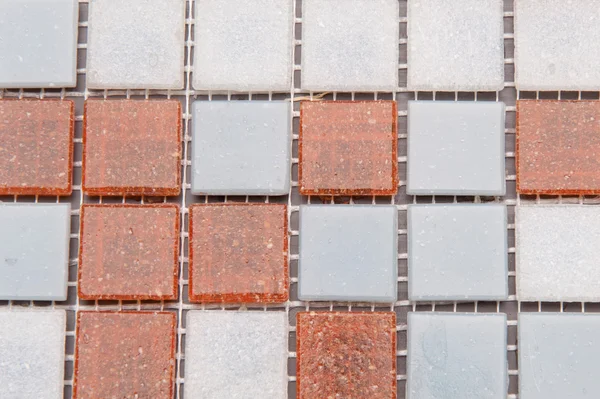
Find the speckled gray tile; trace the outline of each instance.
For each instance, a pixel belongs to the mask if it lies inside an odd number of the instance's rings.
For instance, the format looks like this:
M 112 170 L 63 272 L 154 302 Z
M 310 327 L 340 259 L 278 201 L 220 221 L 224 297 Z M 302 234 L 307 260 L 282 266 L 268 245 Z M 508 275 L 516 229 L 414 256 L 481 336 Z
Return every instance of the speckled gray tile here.
M 377 205 L 304 205 L 300 207 L 298 297 L 302 300 L 327 301 L 395 302 L 397 287 L 397 211 L 395 206 Z
M 507 240 L 506 228 L 507 220 L 506 205 L 488 204 L 438 205 L 408 205 L 408 280 L 410 300 L 502 300 L 508 297 Z
M 464 313 L 410 312 L 408 316 L 407 381 L 406 391 L 408 399 L 506 399 L 508 386 L 506 345 L 507 345 L 506 314 Z
M 506 191 L 505 185 L 504 120 L 504 103 L 497 102 L 408 101 L 407 193 L 413 195 L 504 195 Z
M 224 195 L 284 195 L 288 193 L 290 184 L 290 158 L 291 146 L 290 103 L 283 101 L 195 101 L 192 106 L 192 173 L 191 190 L 193 194 Z
M 0 300 L 65 300 L 67 296 L 67 271 L 69 256 L 70 204 L 26 204 L 0 203 Z

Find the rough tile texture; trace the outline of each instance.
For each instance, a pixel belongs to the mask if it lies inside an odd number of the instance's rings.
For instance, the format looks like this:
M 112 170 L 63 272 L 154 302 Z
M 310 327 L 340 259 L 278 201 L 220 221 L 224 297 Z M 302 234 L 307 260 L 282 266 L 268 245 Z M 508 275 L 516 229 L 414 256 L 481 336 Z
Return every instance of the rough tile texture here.
M 300 111 L 299 154 L 299 177 L 300 193 L 306 195 L 394 195 L 398 190 L 397 135 L 397 110 L 396 103 L 392 101 L 302 101 Z
M 504 41 L 503 0 L 460 0 L 450 1 L 428 0 L 408 1 L 408 86 L 410 90 L 431 91 L 500 91 L 504 85 Z
M 89 6 L 87 48 L 87 88 L 96 89 L 182 89 L 184 85 L 184 74 L 185 0 L 91 0 Z
M 203 90 L 268 91 L 289 91 L 291 86 L 292 69 L 293 15 L 293 0 L 255 0 L 250 2 L 242 1 L 200 0 L 195 2 L 196 8 L 194 55 L 193 88 Z
M 0 203 L 0 300 L 54 300 L 61 301 L 67 299 L 67 272 L 69 256 L 70 204 L 26 204 Z
M 288 298 L 289 289 L 287 255 L 288 242 L 287 229 L 287 206 L 276 204 L 195 204 L 190 207 L 189 248 L 189 296 L 191 301 L 202 302 L 253 303 L 285 302 Z
M 193 194 L 222 195 L 288 195 L 290 184 L 291 129 L 290 118 L 290 103 L 286 101 L 195 101 L 192 106 L 192 165 L 191 190 Z
M 185 377 L 184 392 L 186 398 L 205 399 L 244 399 L 249 398 L 287 399 L 288 374 L 288 321 L 284 312 L 189 311 L 187 315 L 185 349 Z
M 169 399 L 173 397 L 174 385 L 176 330 L 176 317 L 174 312 L 106 312 L 82 311 L 78 313 L 75 364 L 74 399 L 117 398 L 140 398 Z
M 80 214 L 80 229 L 79 274 L 78 294 L 80 298 L 89 300 L 98 299 L 144 300 L 177 299 L 177 288 L 179 244 L 179 206 L 172 204 L 148 205 L 97 205 L 87 204 L 82 206 Z
M 520 313 L 518 322 L 519 328 L 519 398 L 530 399 L 600 398 L 600 380 L 598 379 L 596 359 L 600 358 L 600 342 L 598 334 L 600 327 L 600 319 L 599 315 L 585 314 L 545 313 L 541 314 L 529 313 Z
M 38 310 L 28 309 L 24 311 L 16 310 L 12 311 L 5 309 L 0 310 L 0 384 L 2 388 L 1 397 L 5 399 L 62 399 L 64 386 L 64 356 L 66 315 L 64 310 Z
M 76 83 L 76 57 L 78 22 L 78 0 L 1 0 L 0 5 L 0 88 L 35 88 L 58 87 L 74 87 Z
M 561 0 L 518 0 L 514 2 L 515 68 L 515 82 L 518 90 L 600 90 L 600 48 L 597 44 L 600 40 L 600 9 L 596 0 L 565 1 Z
M 410 300 L 505 300 L 508 295 L 508 258 L 506 223 L 507 225 L 507 213 L 505 205 L 483 205 L 470 204 L 466 205 L 408 205 L 408 280 Z
M 364 398 L 377 399 L 396 399 L 396 321 L 395 314 L 391 312 L 351 313 L 325 312 L 302 312 L 297 314 L 297 363 L 297 399 L 331 398 L 360 399 Z
M 507 339 L 506 315 L 502 313 L 498 314 L 450 313 L 425 312 L 420 313 L 410 312 L 408 316 L 407 399 L 506 399 L 508 382 L 506 352 Z
M 83 143 L 84 143 L 82 184 L 84 192 L 88 195 L 158 195 L 162 196 L 179 195 L 181 188 L 181 103 L 176 100 L 88 100 L 85 104 Z
M 563 194 L 600 194 L 600 149 L 600 101 L 546 101 L 522 100 L 517 102 L 517 124 L 516 128 L 517 138 L 516 156 L 517 174 L 517 192 L 524 194 L 549 194 L 554 195 Z
M 407 193 L 413 195 L 504 195 L 506 191 L 505 184 L 505 103 L 499 102 L 408 101 L 408 140 Z
M 339 91 L 394 91 L 398 88 L 399 30 L 399 6 L 397 0 L 354 0 L 350 2 L 346 0 L 303 0 L 302 5 L 302 49 L 301 54 L 302 72 L 301 83 L 302 89 L 316 91 L 334 90 Z
M 300 209 L 299 268 L 298 296 L 302 300 L 334 301 L 395 302 L 397 293 L 397 212 L 395 206 L 375 205 L 302 205 Z
M 592 206 L 578 205 L 536 205 L 534 206 L 517 206 L 515 222 L 516 245 L 517 295 L 520 301 L 600 301 L 600 269 L 597 264 L 600 257 L 600 248 L 596 243 L 600 241 L 600 226 L 597 221 L 600 217 L 600 208 Z
M 72 177 L 74 106 L 73 101 L 35 100 L 0 100 L 0 195 L 69 195 L 72 190 Z

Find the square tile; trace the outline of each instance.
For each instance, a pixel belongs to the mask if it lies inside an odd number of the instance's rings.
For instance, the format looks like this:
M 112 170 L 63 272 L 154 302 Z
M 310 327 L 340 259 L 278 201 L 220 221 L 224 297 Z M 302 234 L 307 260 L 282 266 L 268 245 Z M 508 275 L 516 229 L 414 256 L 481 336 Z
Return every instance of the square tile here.
M 74 102 L 67 100 L 63 101 L 47 100 L 0 100 L 0 180 L 0 195 L 69 195 L 72 191 L 73 146 L 74 124 Z
M 600 167 L 600 161 L 597 156 L 597 150 L 600 146 L 600 137 L 598 133 L 600 126 L 600 101 L 551 101 L 521 100 L 517 103 L 516 148 L 517 193 L 525 194 L 575 195 L 600 194 L 600 176 L 597 171 Z
M 383 205 L 300 205 L 298 296 L 300 300 L 328 301 L 395 302 L 397 293 L 397 246 L 398 236 L 396 207 Z
M 517 296 L 520 301 L 553 301 L 600 302 L 600 269 L 597 264 L 600 257 L 600 248 L 596 243 L 600 241 L 600 226 L 597 222 L 600 218 L 600 207 L 581 205 L 535 205 L 530 206 L 517 206 L 515 219 L 516 253 L 516 273 Z
M 3 399 L 62 399 L 64 387 L 64 371 L 66 314 L 64 310 L 9 310 L 0 308 L 0 383 Z
M 299 312 L 297 316 L 297 343 L 296 347 L 297 359 L 297 399 L 336 398 L 358 399 L 362 398 L 377 399 L 396 399 L 396 318 L 394 312 L 345 313 L 333 312 Z
M 30 204 L 0 203 L 0 300 L 28 300 L 61 301 L 66 300 L 69 256 L 70 214 L 70 204 Z
M 301 58 L 302 68 L 301 85 L 303 90 L 320 91 L 394 91 L 398 88 L 399 32 L 399 6 L 397 0 L 303 0 L 302 5 L 302 45 Z
M 84 204 L 81 208 L 80 217 L 80 240 L 78 278 L 78 298 L 89 300 L 169 300 L 177 299 L 179 260 L 179 208 L 176 204 L 136 205 L 127 204 L 109 205 Z
M 115 312 L 79 311 L 77 321 L 77 325 L 73 395 L 74 399 L 101 398 L 135 398 L 172 399 L 174 390 L 176 331 L 177 325 L 175 312 Z
M 520 313 L 518 318 L 519 334 L 519 398 L 528 399 L 596 398 L 600 396 L 600 384 L 597 373 L 597 360 L 600 356 L 600 341 L 598 333 L 600 329 L 600 316 L 589 314 L 546 313 L 541 314 L 531 313 Z
M 180 89 L 184 88 L 185 14 L 186 0 L 90 0 L 88 15 L 87 58 L 87 89 Z
M 406 394 L 407 399 L 427 399 L 448 398 L 479 399 L 484 397 L 490 399 L 505 399 L 507 395 L 508 380 L 507 371 L 507 336 L 506 315 L 502 313 L 495 314 L 475 313 L 453 313 L 425 312 L 421 313 L 409 312 L 408 317 L 407 379 Z
M 505 205 L 478 204 L 458 205 L 408 205 L 408 272 L 409 300 L 506 300 L 508 295 L 508 282 L 507 213 Z
M 503 102 L 482 102 L 408 101 L 408 136 L 407 193 L 413 195 L 502 195 L 506 194 L 505 181 L 505 107 Z
M 300 109 L 299 157 L 299 192 L 304 195 L 395 195 L 398 189 L 397 132 L 397 109 L 395 101 L 302 101 Z
M 600 17 L 600 10 L 595 0 L 564 1 L 560 0 L 514 0 L 515 72 L 515 83 L 518 90 L 569 90 L 576 91 L 583 90 L 596 91 L 600 89 L 600 50 L 597 45 L 600 40 L 600 27 L 597 22 Z
M 192 106 L 192 168 L 191 191 L 197 195 L 287 195 L 290 185 L 291 130 L 290 113 L 290 103 L 286 101 L 195 101 Z
M 85 104 L 83 142 L 84 146 L 82 183 L 84 193 L 88 195 L 128 195 L 175 196 L 181 192 L 181 103 L 176 100 L 88 100 Z
M 184 392 L 186 398 L 207 399 L 255 398 L 287 399 L 288 375 L 288 322 L 285 312 L 211 311 L 189 311 L 187 315 L 185 350 L 186 359 Z
M 192 79 L 193 87 L 198 90 L 271 91 L 289 91 L 291 87 L 292 70 L 293 16 L 293 0 L 255 0 L 251 2 L 238 1 L 232 2 L 217 0 L 196 0 L 196 11 L 193 71 Z
M 287 206 L 278 204 L 256 204 L 195 204 L 190 207 L 189 248 L 189 298 L 193 302 L 256 303 L 286 302 L 289 292 L 288 262 Z
M 450 1 L 428 0 L 408 1 L 408 89 L 416 91 L 500 91 L 504 86 L 504 39 L 503 0 L 460 0 Z
M 35 88 L 74 87 L 76 82 L 77 39 L 78 29 L 78 0 L 2 0 L 0 4 L 0 88 Z

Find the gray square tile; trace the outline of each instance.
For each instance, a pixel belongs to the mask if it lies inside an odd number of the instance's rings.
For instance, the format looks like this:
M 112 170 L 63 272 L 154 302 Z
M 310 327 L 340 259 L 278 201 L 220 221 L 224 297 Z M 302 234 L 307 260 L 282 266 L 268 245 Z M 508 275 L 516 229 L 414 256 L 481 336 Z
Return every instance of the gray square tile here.
M 0 5 L 0 88 L 29 88 L 74 87 L 76 83 L 76 65 L 78 22 L 78 0 L 1 0 Z
M 506 191 L 505 184 L 504 122 L 505 118 L 503 102 L 409 101 L 408 106 L 408 145 L 407 168 L 407 193 L 413 195 L 504 195 Z
M 291 144 L 290 103 L 286 101 L 195 101 L 192 106 L 192 173 L 191 190 L 194 195 L 284 195 L 288 193 L 290 184 L 290 160 Z
M 429 312 L 418 313 L 410 312 L 408 316 L 407 399 L 506 399 L 508 382 L 506 347 L 507 343 L 506 314 L 445 313 Z
M 333 301 L 390 302 L 396 301 L 397 285 L 397 211 L 395 206 L 377 205 L 302 205 L 300 210 L 299 249 L 299 270 L 298 295 L 300 300 Z
M 462 205 L 408 205 L 408 280 L 410 300 L 502 300 L 508 297 L 507 240 L 506 226 L 507 222 L 506 205 L 478 205 L 474 204 Z
M 65 300 L 67 296 L 67 270 L 69 258 L 70 214 L 70 204 L 26 204 L 0 203 L 0 300 Z

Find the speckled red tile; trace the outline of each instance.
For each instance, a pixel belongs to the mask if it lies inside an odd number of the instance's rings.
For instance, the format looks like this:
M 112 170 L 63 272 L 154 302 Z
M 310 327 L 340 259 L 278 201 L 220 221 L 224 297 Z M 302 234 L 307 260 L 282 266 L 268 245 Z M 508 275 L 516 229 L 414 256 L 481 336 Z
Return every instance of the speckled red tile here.
M 189 296 L 191 301 L 199 302 L 248 303 L 262 303 L 285 302 L 288 298 L 289 289 L 287 257 L 288 240 L 287 231 L 287 206 L 279 204 L 195 204 L 190 209 L 189 248 Z
M 74 127 L 74 105 L 72 101 L 64 100 L 0 100 L 0 195 L 69 195 L 72 190 L 73 141 Z
M 74 399 L 124 398 L 131 399 L 137 398 L 168 399 L 173 398 L 176 334 L 176 315 L 171 312 L 104 312 L 82 311 L 77 314 L 77 337 L 75 357 L 74 388 L 73 393 Z
M 84 192 L 89 195 L 142 195 L 171 196 L 180 194 L 181 156 L 181 103 L 175 100 L 89 100 L 85 102 L 83 143 L 84 147 L 82 184 Z
M 517 191 L 522 194 L 577 195 L 600 194 L 600 101 L 519 100 L 517 104 L 517 125 L 516 129 L 517 139 L 516 156 L 517 178 Z
M 302 101 L 300 109 L 299 161 L 299 185 L 300 193 L 306 195 L 392 195 L 397 192 L 398 178 L 397 149 L 397 109 L 395 101 Z
M 160 300 L 177 299 L 177 290 L 179 231 L 179 207 L 174 204 L 140 205 L 125 204 L 111 205 L 86 204 L 82 206 L 80 217 L 80 240 L 78 296 L 83 299 Z
M 396 399 L 396 321 L 394 312 L 345 313 L 333 312 L 302 312 L 297 314 L 297 399 L 331 398 L 358 399 Z

